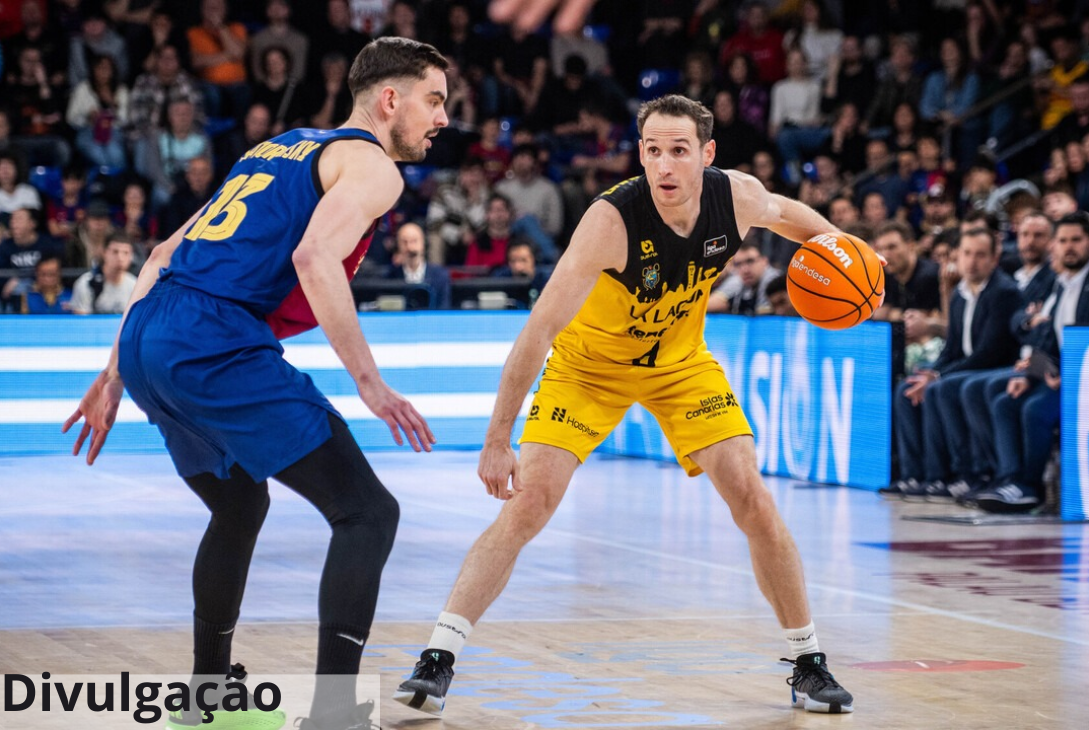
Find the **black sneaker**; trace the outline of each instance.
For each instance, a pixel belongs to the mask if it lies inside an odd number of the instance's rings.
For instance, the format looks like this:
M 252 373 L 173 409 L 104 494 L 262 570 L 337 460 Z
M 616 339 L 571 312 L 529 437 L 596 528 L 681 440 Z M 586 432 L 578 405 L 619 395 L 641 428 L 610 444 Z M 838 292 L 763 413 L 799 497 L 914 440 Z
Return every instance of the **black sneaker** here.
M 1038 506 L 1039 500 L 1033 489 L 1011 482 L 981 491 L 976 495 L 975 499 L 977 506 L 985 511 L 995 513 L 1011 513 L 1026 512 Z
M 297 730 L 380 730 L 379 726 L 371 722 L 371 716 L 374 711 L 374 701 L 368 701 L 346 711 L 322 717 L 320 724 L 308 718 L 297 718 L 294 725 Z
M 959 479 L 948 484 L 941 481 L 933 482 L 927 485 L 927 489 L 925 497 L 928 502 L 936 502 L 949 503 L 958 501 L 959 497 L 966 494 L 972 490 L 972 486 L 966 479 Z
M 780 659 L 795 666 L 793 676 L 786 681 L 792 687 L 792 705 L 813 712 L 836 714 L 853 712 L 853 696 L 837 683 L 827 667 L 825 654 L 817 652 L 803 655 L 794 660 Z
M 930 490 L 939 488 L 938 485 L 944 488 L 944 483 L 939 480 L 932 482 L 916 482 L 912 480 L 914 483 L 902 488 L 901 494 L 904 501 L 915 502 L 922 502 L 926 501 L 927 495 Z
M 422 653 L 420 661 L 416 664 L 412 676 L 400 685 L 394 695 L 395 700 L 410 707 L 435 716 L 441 716 L 448 690 L 454 674 L 453 666 L 455 658 L 451 652 L 429 648 Z
M 888 486 L 879 488 L 878 494 L 885 499 L 898 499 L 902 498 L 905 489 L 914 489 L 917 484 L 916 479 L 901 479 L 893 482 Z

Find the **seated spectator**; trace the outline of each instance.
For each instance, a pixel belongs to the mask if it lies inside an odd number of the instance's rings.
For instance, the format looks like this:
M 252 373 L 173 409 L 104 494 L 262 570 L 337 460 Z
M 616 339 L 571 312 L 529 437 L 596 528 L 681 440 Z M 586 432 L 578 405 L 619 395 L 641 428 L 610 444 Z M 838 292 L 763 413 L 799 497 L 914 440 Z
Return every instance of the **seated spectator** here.
M 979 77 L 970 69 L 960 44 L 955 38 L 946 38 L 941 45 L 941 69 L 933 72 L 926 78 L 920 108 L 922 118 L 927 122 L 953 129 L 959 138 L 955 145 L 958 152 L 955 156 L 961 164 L 969 164 L 979 145 L 982 121 L 979 117 L 966 117 L 967 112 L 979 100 L 980 86 Z
M 22 30 L 12 37 L 4 41 L 5 58 L 18 58 L 25 47 L 33 47 L 39 50 L 48 75 L 49 85 L 60 88 L 65 86 L 68 63 L 69 40 L 53 23 L 46 23 L 45 3 L 37 0 L 23 0 L 20 7 Z M 15 80 L 15 73 L 8 73 L 10 69 L 4 68 L 9 84 Z
M 919 133 L 919 125 L 917 109 L 909 104 L 905 103 L 898 106 L 894 112 L 893 123 L 889 139 L 890 149 L 895 154 L 903 151 L 910 151 L 914 153 L 918 145 Z
M 137 278 L 130 270 L 133 263 L 134 251 L 133 241 L 124 233 L 114 233 L 107 241 L 101 266 L 84 273 L 74 283 L 70 306 L 72 312 L 82 315 L 95 314 L 123 314 L 136 286 Z
M 22 49 L 17 59 L 17 74 L 13 83 L 8 84 L 4 94 L 5 102 L 13 112 L 13 140 L 26 154 L 32 166 L 42 165 L 62 167 L 67 164 L 70 156 L 70 148 L 63 137 L 63 91 L 50 85 L 40 50 L 32 45 Z
M 974 468 L 969 443 L 969 425 L 966 418 L 962 393 L 965 382 L 978 371 L 1007 366 L 1015 360 L 1019 344 L 1008 328 L 1011 318 L 1021 304 L 1021 294 L 1013 280 L 998 268 L 1000 252 L 996 237 L 986 228 L 977 227 L 962 232 L 956 257 L 961 279 L 950 307 L 949 330 L 945 345 L 933 367 L 908 376 L 897 389 L 893 399 L 893 411 L 902 478 L 889 489 L 907 499 L 951 500 L 969 490 Z
M 581 56 L 573 54 L 565 60 L 563 76 L 546 81 L 540 93 L 540 103 L 536 105 L 536 110 L 526 123 L 531 129 L 547 132 L 557 136 L 579 133 L 579 111 L 596 99 L 600 100 L 600 90 L 587 79 L 587 63 Z
M 1049 220 L 1055 223 L 1066 215 L 1077 211 L 1078 207 L 1072 191 L 1067 185 L 1059 184 L 1045 188 L 1041 203 L 1041 208 Z
M 962 186 L 960 198 L 961 208 L 965 213 L 974 210 L 984 210 L 988 208 L 988 202 L 997 190 L 997 177 L 996 164 L 994 158 L 988 154 L 981 153 L 976 155 L 965 175 Z M 1082 167 L 1084 170 L 1084 157 L 1082 157 Z M 1080 144 L 1078 148 L 1080 154 Z
M 115 232 L 111 222 L 111 213 L 109 205 L 103 199 L 95 199 L 88 204 L 82 222 L 77 225 L 74 237 L 68 240 L 65 245 L 65 260 L 68 266 L 75 268 L 91 268 L 101 265 L 107 239 Z
M 201 157 L 210 158 L 212 152 L 210 139 L 196 122 L 194 107 L 190 102 L 179 100 L 171 103 L 168 112 L 168 127 L 152 135 L 148 141 L 146 156 L 137 171 L 153 183 L 153 198 L 156 208 L 166 205 L 177 188 L 179 179 L 191 160 Z
M 905 342 L 904 363 L 904 371 L 909 374 L 914 374 L 922 370 L 932 369 L 944 347 L 944 339 L 935 335 L 925 314 L 921 311 L 912 309 L 905 312 L 903 317 Z
M 469 147 L 468 154 L 469 158 L 478 158 L 482 161 L 485 176 L 489 185 L 493 185 L 505 177 L 511 161 L 511 151 L 499 144 L 500 132 L 500 122 L 498 118 L 490 117 L 482 121 L 480 128 L 481 139 Z
M 787 288 L 787 275 L 780 275 L 768 283 L 765 292 L 771 308 L 771 314 L 778 316 L 789 317 L 797 317 L 799 316 L 790 299 Z
M 869 193 L 874 191 L 882 193 L 888 218 L 894 218 L 904 204 L 908 190 L 908 183 L 899 176 L 895 158 L 889 152 L 888 142 L 881 139 L 871 139 L 866 146 L 866 169 L 860 177 L 864 180 L 855 189 L 856 199 L 861 203 Z
M 711 292 L 708 302 L 708 312 L 723 312 L 746 315 L 766 314 L 771 312 L 771 305 L 767 295 L 767 287 L 771 281 L 782 275 L 781 271 L 770 266 L 767 258 L 755 243 L 747 241 L 742 243 L 733 259 L 733 264 L 740 286 L 736 293 L 732 293 L 729 288 L 722 291 L 722 287 Z
M 844 230 L 848 227 L 860 223 L 860 213 L 851 198 L 847 195 L 839 195 L 828 202 L 828 217 L 830 222 L 840 230 Z
M 862 171 L 866 163 L 866 139 L 860 131 L 858 111 L 854 104 L 846 103 L 836 110 L 827 138 L 815 154 L 828 156 L 837 161 L 840 170 L 853 176 Z
M 1007 43 L 1004 57 L 996 72 L 987 82 L 981 92 L 982 98 L 995 98 L 998 93 L 1005 93 L 1001 100 L 995 105 L 987 116 L 987 138 L 996 140 L 997 149 L 1005 149 L 1040 129 L 1040 124 L 1035 92 L 1031 84 L 1025 86 L 1021 81 L 1030 76 L 1029 59 L 1025 44 L 1018 39 Z M 1089 111 L 1089 86 L 1085 86 L 1079 93 L 1081 110 Z M 1081 116 L 1082 122 L 1089 122 L 1089 117 Z M 1059 134 L 1065 134 L 1073 130 L 1069 127 Z M 1012 88 L 1018 89 L 1011 94 L 1007 91 Z
M 209 201 L 214 191 L 212 162 L 206 157 L 197 157 L 187 162 L 183 183 L 176 188 L 168 206 L 161 213 L 161 227 L 166 238 L 182 227 L 194 213 Z
M 571 158 L 571 170 L 582 175 L 583 187 L 589 196 L 595 197 L 603 191 L 627 178 L 632 162 L 632 144 L 625 136 L 623 129 L 610 121 L 601 105 L 595 102 L 589 104 L 579 112 L 579 129 L 581 142 L 580 151 Z
M 1065 326 L 1089 326 L 1089 219 L 1083 211 L 1063 218 L 1057 223 L 1052 251 L 1059 273 L 1052 293 L 1037 316 L 1028 347 L 1024 349 L 1016 367 L 1018 371 L 1001 390 L 987 392 L 995 433 L 994 450 L 997 458 L 994 485 L 975 494 L 975 501 L 981 509 L 994 512 L 1025 511 L 1039 504 L 1043 496 L 1043 476 L 1053 443 L 1052 434 L 1060 421 L 1060 356 Z
M 1063 118 L 1072 111 L 1072 103 L 1070 93 L 1073 82 L 1089 73 L 1089 62 L 1082 57 L 1071 28 L 1061 28 L 1051 41 L 1052 58 L 1054 62 L 1042 87 L 1048 94 L 1047 106 L 1043 113 L 1041 124 L 1042 129 L 1049 130 L 1057 126 Z
M 46 220 L 49 234 L 67 246 L 74 238 L 77 226 L 84 219 L 87 203 L 86 194 L 86 173 L 81 167 L 68 166 L 62 172 L 61 184 L 62 192 L 61 197 L 48 200 L 46 207 Z
M 414 223 L 405 223 L 398 229 L 396 237 L 396 253 L 394 259 L 396 265 L 389 271 L 388 278 L 396 280 L 402 280 L 409 284 L 424 284 L 430 289 L 430 309 L 449 309 L 451 305 L 450 275 L 441 264 L 428 264 L 425 255 L 425 235 L 422 227 Z
M 292 10 L 289 0 L 267 0 L 266 5 L 267 26 L 253 36 L 249 45 L 250 59 L 250 77 L 254 82 L 263 83 L 266 79 L 265 70 L 260 62 L 268 48 L 277 47 L 283 50 L 287 57 L 290 70 L 289 79 L 295 85 L 301 84 L 306 73 L 309 38 L 289 24 Z M 325 48 L 325 38 L 321 40 Z
M 720 57 L 720 66 L 727 67 L 729 60 L 739 54 L 748 54 L 752 59 L 758 71 L 758 78 L 761 83 L 770 85 L 784 78 L 787 72 L 782 33 L 770 24 L 768 9 L 763 2 L 752 2 L 744 12 L 742 28 L 721 46 Z
M 712 110 L 714 118 L 712 138 L 716 143 L 713 165 L 721 169 L 739 169 L 746 171 L 751 169 L 752 151 L 767 147 L 767 139 L 750 124 L 738 117 L 735 99 L 731 92 L 723 90 L 715 93 Z
M 196 80 L 181 68 L 178 48 L 172 45 L 165 45 L 153 53 L 151 60 L 152 70 L 139 76 L 136 80 L 130 97 L 129 112 L 129 138 L 134 141 L 142 141 L 156 130 L 167 125 L 167 108 L 176 101 L 188 101 L 193 107 L 195 120 L 202 125 L 205 119 L 203 98 Z
M 10 214 L 19 209 L 41 209 L 41 196 L 36 188 L 26 183 L 24 170 L 21 163 L 21 159 L 10 151 L 0 153 L 0 223 L 4 222 Z
M 319 83 L 311 84 L 311 97 L 308 103 L 310 126 L 319 129 L 332 129 L 341 124 L 348 118 L 352 108 L 352 97 L 346 83 L 349 70 L 349 61 L 340 53 L 329 53 L 322 57 L 321 68 L 322 79 Z
M 822 93 L 820 103 L 822 113 L 828 114 L 846 104 L 852 104 L 858 110 L 863 109 L 873 97 L 873 92 L 876 82 L 873 66 L 864 55 L 860 38 L 854 34 L 843 37 L 837 53 L 833 54 L 826 68 L 822 68 L 820 72 L 813 72 L 811 63 L 810 71 L 814 78 L 823 80 Z
M 11 215 L 9 224 L 10 237 L 0 242 L 0 270 L 12 269 L 16 270 L 15 275 L 0 283 L 0 309 L 10 310 L 22 295 L 29 291 L 37 264 L 44 258 L 61 258 L 64 252 L 62 245 L 54 239 L 38 233 L 38 220 L 36 211 L 24 208 L 14 211 Z
M 688 52 L 684 64 L 681 87 L 678 91 L 688 98 L 699 102 L 708 108 L 713 108 L 716 92 L 712 62 L 710 56 L 706 51 L 698 50 Z
M 278 136 L 288 129 L 299 125 L 305 112 L 305 104 L 301 90 L 291 76 L 290 58 L 282 47 L 271 46 L 265 49 L 261 62 L 264 80 L 257 85 L 253 93 L 253 102 L 267 107 L 272 114 L 271 136 Z
M 157 217 L 151 212 L 148 202 L 146 190 L 140 183 L 130 182 L 124 189 L 121 208 L 113 215 L 113 222 L 116 228 L 127 236 L 134 248 L 135 261 L 141 265 L 146 258 L 144 252 L 144 244 L 159 237 Z
M 845 182 L 840 173 L 839 166 L 834 158 L 823 154 L 818 154 L 814 159 L 812 165 L 812 172 L 803 179 L 799 191 L 799 200 L 809 206 L 816 208 L 824 208 L 845 186 Z
M 377 33 L 377 37 L 401 37 L 413 40 L 421 40 L 417 27 L 417 13 L 415 5 L 407 0 L 393 0 L 389 5 L 389 9 L 387 21 L 382 29 Z
M 771 152 L 764 150 L 759 150 L 752 157 L 752 175 L 758 179 L 769 192 L 780 194 L 788 192 L 786 185 L 779 175 L 775 159 Z
M 801 5 L 801 10 L 795 23 L 784 35 L 784 49 L 800 48 L 809 60 L 809 74 L 815 78 L 823 79 L 827 73 L 834 73 L 835 67 L 844 38 L 843 33 L 832 24 L 824 7 L 819 0 L 806 0 Z
M 68 69 L 68 84 L 74 87 L 85 81 L 92 80 L 92 66 L 97 59 L 104 56 L 111 58 L 114 64 L 115 75 L 120 81 L 129 77 L 129 60 L 124 40 L 118 33 L 111 28 L 105 15 L 99 10 L 92 10 L 83 16 L 82 32 L 72 37 Z
M 147 31 L 139 33 L 136 37 L 127 41 L 132 74 L 137 77 L 145 73 L 154 74 L 158 55 L 167 46 L 177 50 L 180 67 L 189 68 L 188 40 L 186 33 L 177 25 L 174 16 L 162 9 L 151 11 Z
M 889 210 L 886 205 L 884 196 L 880 191 L 872 190 L 864 194 L 862 199 L 861 214 L 861 222 L 875 229 L 890 219 Z
M 129 105 L 129 93 L 127 87 L 119 81 L 113 59 L 109 56 L 99 56 L 92 59 L 90 77 L 75 87 L 69 101 L 66 117 L 68 123 L 76 132 L 76 148 L 88 163 L 95 167 L 123 168 L 127 165 L 122 128 L 128 123 Z
M 879 133 L 892 126 L 895 110 L 902 104 L 907 104 L 914 109 L 918 108 L 922 97 L 923 79 L 915 70 L 915 49 L 907 39 L 900 38 L 891 43 L 888 73 L 879 83 L 865 114 L 862 131 Z
M 549 278 L 549 273 L 537 267 L 532 245 L 526 240 L 516 239 L 510 242 L 507 248 L 507 265 L 496 269 L 492 275 L 498 277 L 503 277 L 530 280 L 531 299 L 535 300 L 543 290 Z
M 921 207 L 922 215 L 919 226 L 921 232 L 920 239 L 920 249 L 925 252 L 931 250 L 936 239 L 942 235 L 944 231 L 955 230 L 959 224 L 956 214 L 956 205 L 954 195 L 944 182 L 938 182 L 929 186 L 921 198 Z
M 876 229 L 872 241 L 874 250 L 888 261 L 885 269 L 886 291 L 884 303 L 878 309 L 872 318 L 878 321 L 902 321 L 906 310 L 921 310 L 928 319 L 941 312 L 939 275 L 938 266 L 933 260 L 918 258 L 914 239 L 910 227 L 898 221 L 889 221 Z
M 1070 112 L 1063 116 L 1051 136 L 1052 148 L 1064 148 L 1068 143 L 1075 142 L 1080 144 L 1089 132 L 1089 73 L 1078 77 L 1072 81 L 1069 87 Z
M 517 218 L 519 232 L 533 239 L 542 261 L 555 262 L 559 254 L 555 244 L 555 238 L 562 230 L 564 219 L 564 210 L 561 194 L 556 184 L 541 175 L 538 159 L 539 149 L 533 145 L 521 145 L 513 151 L 510 173 L 507 178 L 496 185 L 494 190 L 512 202 Z
M 481 104 L 483 113 L 498 116 L 514 115 L 530 117 L 534 114 L 548 78 L 548 46 L 543 36 L 529 32 L 516 25 L 499 37 L 494 51 L 492 73 L 485 86 Z M 583 61 L 581 76 L 585 76 L 585 61 Z
M 201 0 L 201 23 L 188 30 L 192 66 L 201 80 L 206 109 L 211 117 L 230 116 L 240 118 L 249 104 L 250 88 L 246 82 L 245 58 L 248 46 L 248 33 L 241 23 L 227 23 L 228 9 L 226 0 Z
M 506 250 L 512 238 L 513 207 L 510 200 L 502 194 L 493 194 L 487 202 L 485 227 L 475 235 L 466 252 L 465 266 L 487 267 L 493 269 L 506 264 Z
M 18 311 L 22 314 L 44 315 L 49 314 L 71 314 L 70 300 L 73 292 L 64 287 L 61 277 L 61 260 L 54 256 L 47 256 L 38 261 L 34 267 L 34 280 L 22 294 Z
M 725 83 L 725 87 L 737 101 L 738 113 L 739 118 L 753 126 L 762 135 L 767 135 L 770 99 L 768 90 L 759 81 L 759 73 L 755 63 L 749 54 L 739 53 L 730 57 L 726 66 L 727 77 Z
M 351 9 L 347 0 L 328 0 L 326 7 L 326 27 L 322 29 L 320 38 L 322 53 L 310 53 L 311 67 L 308 75 L 312 81 L 317 82 L 321 77 L 325 59 L 331 56 L 338 56 L 343 59 L 354 59 L 362 48 L 371 40 L 371 36 L 352 27 Z
M 486 210 L 491 191 L 486 180 L 484 166 L 479 158 L 470 157 L 461 165 L 456 182 L 440 186 L 432 197 L 427 210 L 428 250 L 428 261 L 434 264 L 456 265 L 464 262 L 466 251 L 474 236 L 474 231 L 483 228 L 486 222 Z
M 1018 229 L 1017 244 L 1024 265 L 1013 274 L 1026 306 L 1015 313 L 1011 321 L 1011 330 L 1020 343 L 1022 351 L 1032 347 L 1033 339 L 1038 333 L 1036 327 L 1049 319 L 1040 313 L 1053 291 L 1056 275 L 1048 259 L 1054 233 L 1052 224 L 1041 212 L 1037 211 L 1024 216 Z M 981 371 L 966 381 L 962 390 L 962 402 L 968 419 L 971 424 L 971 447 L 973 458 L 973 475 L 968 481 L 972 491 L 958 496 L 958 501 L 974 500 L 974 493 L 998 484 L 993 483 L 998 458 L 995 452 L 994 424 L 991 409 L 991 402 L 1005 390 L 1010 379 L 1020 374 L 1015 368 L 1005 367 L 992 370 Z
M 256 145 L 270 139 L 271 117 L 268 108 L 259 103 L 254 103 L 248 110 L 241 126 L 221 135 L 214 140 L 216 171 L 217 178 L 224 179 L 235 162 Z
M 772 89 L 768 135 L 777 145 L 791 176 L 790 183 L 797 185 L 800 181 L 800 167 L 802 160 L 820 148 L 830 134 L 827 128 L 821 125 L 820 100 L 821 93 L 819 82 L 808 75 L 804 54 L 796 49 L 787 54 L 788 77 L 776 83 Z

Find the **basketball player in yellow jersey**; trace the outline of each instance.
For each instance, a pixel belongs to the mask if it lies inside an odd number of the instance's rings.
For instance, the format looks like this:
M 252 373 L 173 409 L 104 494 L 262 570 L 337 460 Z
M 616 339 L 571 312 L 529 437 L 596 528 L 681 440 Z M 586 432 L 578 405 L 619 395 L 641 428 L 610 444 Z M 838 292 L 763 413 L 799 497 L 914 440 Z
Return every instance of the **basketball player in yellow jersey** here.
M 496 520 L 473 545 L 420 663 L 394 695 L 400 702 L 433 714 L 441 713 L 457 656 L 473 626 L 506 585 L 520 549 L 543 528 L 559 504 L 576 468 L 606 437 L 636 401 L 656 416 L 681 464 L 691 476 L 706 472 L 748 540 L 756 579 L 786 632 L 795 667 L 791 683 L 793 705 L 817 712 L 851 712 L 853 699 L 829 674 L 811 622 L 799 553 L 758 471 L 752 431 L 723 373 L 704 342 L 703 332 L 709 288 L 751 227 L 765 227 L 798 243 L 836 228 L 808 206 L 767 192 L 755 177 L 710 167 L 715 154 L 711 113 L 698 103 L 673 94 L 645 104 L 638 113 L 640 159 L 647 172 L 604 193 L 588 209 L 505 364 L 493 415 L 479 461 L 479 474 L 491 495 L 506 502 Z M 521 439 L 521 459 L 511 449 L 510 436 L 517 414 L 551 346 L 552 350 Z

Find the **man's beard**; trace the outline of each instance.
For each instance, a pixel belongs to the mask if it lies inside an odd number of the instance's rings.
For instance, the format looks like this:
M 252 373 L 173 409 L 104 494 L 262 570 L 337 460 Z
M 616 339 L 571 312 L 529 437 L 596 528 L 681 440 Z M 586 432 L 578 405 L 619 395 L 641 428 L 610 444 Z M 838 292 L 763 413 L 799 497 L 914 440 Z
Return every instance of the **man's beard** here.
M 1071 273 L 1075 273 L 1081 270 L 1089 262 L 1089 258 L 1079 257 L 1075 256 L 1071 257 L 1064 257 L 1063 264 L 1066 271 Z
M 391 130 L 391 141 L 393 149 L 392 152 L 397 159 L 409 162 L 418 162 L 423 160 L 427 154 L 422 139 L 418 146 L 412 146 L 407 140 L 402 124 L 396 124 Z

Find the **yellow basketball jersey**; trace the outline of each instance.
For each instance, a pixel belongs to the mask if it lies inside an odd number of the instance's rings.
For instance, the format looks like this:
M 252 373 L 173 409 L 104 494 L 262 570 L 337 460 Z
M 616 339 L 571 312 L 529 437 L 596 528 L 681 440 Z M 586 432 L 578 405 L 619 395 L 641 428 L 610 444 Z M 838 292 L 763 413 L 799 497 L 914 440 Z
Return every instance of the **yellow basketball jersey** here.
M 628 257 L 624 272 L 604 271 L 577 315 L 552 343 L 556 354 L 615 364 L 654 367 L 668 366 L 683 361 L 704 347 L 704 327 L 708 294 L 719 273 L 741 245 L 734 212 L 730 181 L 725 172 L 712 167 L 705 168 L 698 220 L 689 237 L 680 237 L 665 224 L 654 204 L 645 175 L 621 183 L 598 196 L 618 208 L 627 229 Z

